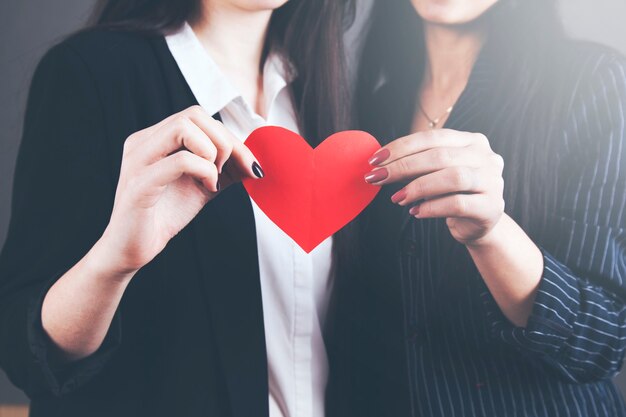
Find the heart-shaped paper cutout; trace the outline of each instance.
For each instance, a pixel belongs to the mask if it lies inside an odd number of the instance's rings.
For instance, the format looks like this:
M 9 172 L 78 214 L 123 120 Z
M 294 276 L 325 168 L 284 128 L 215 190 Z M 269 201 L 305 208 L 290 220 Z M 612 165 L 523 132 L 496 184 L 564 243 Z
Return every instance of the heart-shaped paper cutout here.
M 299 135 L 289 130 L 272 125 L 255 130 L 247 139 L 245 144 L 257 158 L 265 173 L 265 177 L 261 179 L 245 179 L 243 184 L 253 200 L 270 219 L 308 253 L 352 220 L 374 199 L 380 188 L 364 182 L 364 175 L 371 170 L 367 160 L 381 147 L 376 139 L 367 133 L 360 131 L 345 131 L 332 135 L 314 149 Z

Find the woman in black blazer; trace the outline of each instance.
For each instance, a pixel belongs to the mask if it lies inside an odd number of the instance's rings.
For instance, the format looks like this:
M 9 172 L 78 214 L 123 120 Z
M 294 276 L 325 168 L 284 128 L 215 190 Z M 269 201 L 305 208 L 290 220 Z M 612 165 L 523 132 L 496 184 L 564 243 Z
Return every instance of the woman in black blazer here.
M 384 187 L 362 222 L 362 265 L 336 289 L 338 312 L 331 339 L 329 404 L 337 416 L 625 416 L 626 406 L 611 379 L 621 367 L 626 347 L 626 58 L 605 47 L 567 40 L 559 28 L 555 1 L 535 0 L 436 1 L 432 0 L 383 0 L 376 2 L 361 64 L 356 103 L 362 128 L 389 142 L 371 161 L 373 170 L 365 179 Z
M 60 43 L 42 59 L 32 83 L 15 180 L 12 216 L 8 238 L 0 259 L 0 364 L 13 382 L 31 397 L 31 416 L 202 416 L 286 416 L 294 414 L 287 400 L 276 395 L 276 375 L 269 375 L 255 222 L 251 202 L 238 179 L 263 177 L 263 172 L 250 151 L 219 122 L 220 114 L 208 114 L 201 107 L 164 36 L 185 28 L 187 39 L 195 38 L 186 22 L 198 33 L 215 36 L 226 44 L 208 44 L 224 57 L 232 46 L 251 46 L 252 60 L 241 54 L 237 76 L 252 73 L 251 85 L 258 86 L 260 65 L 276 52 L 296 70 L 285 93 L 292 103 L 299 129 L 313 144 L 345 126 L 342 36 L 351 1 L 300 0 L 158 1 L 101 1 L 98 24 Z M 304 417 L 313 413 L 306 398 L 299 403 Z M 241 97 L 234 99 L 238 108 L 250 109 Z M 269 400 L 279 404 L 270 412 Z M 228 34 L 233 27 L 246 28 Z M 320 365 L 305 361 L 310 368 Z M 312 404 L 321 411 L 323 404 Z

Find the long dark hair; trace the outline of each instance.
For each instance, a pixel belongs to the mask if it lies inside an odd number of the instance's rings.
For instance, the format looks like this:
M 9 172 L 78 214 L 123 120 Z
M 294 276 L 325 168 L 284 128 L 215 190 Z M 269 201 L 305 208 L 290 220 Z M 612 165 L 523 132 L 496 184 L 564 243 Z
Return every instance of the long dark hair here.
M 488 38 L 481 54 L 496 66 L 493 89 L 509 92 L 517 98 L 515 105 L 502 110 L 498 118 L 503 122 L 491 133 L 496 137 L 507 137 L 506 145 L 496 150 L 503 155 L 506 164 L 505 179 L 505 197 L 508 212 L 534 237 L 540 240 L 551 238 L 542 235 L 555 202 L 557 177 L 553 171 L 555 164 L 548 159 L 558 154 L 553 128 L 562 114 L 566 95 L 561 93 L 557 57 L 557 49 L 564 37 L 557 11 L 556 0 L 500 0 L 477 22 L 488 26 Z M 367 126 L 373 115 L 395 122 L 394 135 L 406 135 L 416 108 L 415 98 L 421 83 L 427 58 L 423 36 L 423 24 L 409 0 L 378 0 L 373 8 L 369 31 L 362 54 L 355 103 L 359 125 Z M 387 80 L 386 91 L 397 105 L 381 106 L 371 93 L 372 88 L 382 77 Z
M 316 144 L 334 132 L 345 129 L 350 125 L 350 104 L 345 69 L 343 33 L 353 20 L 355 7 L 354 0 L 291 0 L 273 12 L 266 41 L 265 52 L 275 50 L 283 54 L 294 66 L 296 78 L 293 86 L 296 110 L 301 130 L 307 139 Z M 179 28 L 186 22 L 200 18 L 203 0 L 98 0 L 92 19 L 92 25 L 118 30 L 134 31 L 149 34 L 165 34 Z

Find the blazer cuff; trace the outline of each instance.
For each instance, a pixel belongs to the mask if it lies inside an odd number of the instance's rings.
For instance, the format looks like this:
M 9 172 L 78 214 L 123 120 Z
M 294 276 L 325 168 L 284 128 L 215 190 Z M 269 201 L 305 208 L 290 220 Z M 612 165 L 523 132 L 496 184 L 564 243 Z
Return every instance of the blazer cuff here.
M 520 349 L 532 351 L 550 356 L 558 355 L 568 338 L 573 334 L 574 326 L 580 306 L 580 291 L 578 287 L 578 280 L 567 267 L 557 261 L 552 255 L 541 249 L 544 260 L 544 268 L 533 306 L 532 312 L 526 327 L 522 328 L 514 325 L 503 315 L 492 296 L 489 292 L 483 293 L 483 300 L 490 323 L 493 336 Z
M 115 314 L 110 327 L 102 344 L 96 352 L 89 356 L 80 360 L 71 362 L 63 361 L 57 351 L 58 349 L 50 339 L 43 328 L 41 320 L 42 305 L 45 297 L 49 290 L 65 272 L 57 274 L 32 300 L 27 311 L 27 337 L 31 355 L 36 365 L 40 370 L 50 391 L 57 396 L 61 396 L 71 392 L 84 384 L 99 373 L 121 343 L 121 321 L 119 309 Z
M 552 344 L 554 348 L 558 350 L 574 331 L 574 326 L 580 307 L 580 291 L 578 287 L 578 280 L 567 267 L 560 263 L 548 253 L 542 250 L 544 257 L 544 271 L 534 304 L 532 313 L 526 327 L 526 333 L 531 340 Z

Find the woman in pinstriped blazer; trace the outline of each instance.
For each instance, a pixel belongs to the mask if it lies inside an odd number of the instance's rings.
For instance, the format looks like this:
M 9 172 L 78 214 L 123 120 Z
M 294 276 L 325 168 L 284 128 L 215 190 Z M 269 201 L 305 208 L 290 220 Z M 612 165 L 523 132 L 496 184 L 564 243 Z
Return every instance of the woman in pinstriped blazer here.
M 361 263 L 344 265 L 335 296 L 336 320 L 330 334 L 331 383 L 328 393 L 329 410 L 341 410 L 336 416 L 625 416 L 624 401 L 610 379 L 621 368 L 626 346 L 626 61 L 616 52 L 599 46 L 567 40 L 557 24 L 556 1 L 546 0 L 442 0 L 381 0 L 376 3 L 362 61 L 356 100 L 361 126 L 388 144 L 371 159 L 372 169 L 365 180 L 384 187 L 378 198 L 361 219 Z

